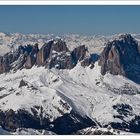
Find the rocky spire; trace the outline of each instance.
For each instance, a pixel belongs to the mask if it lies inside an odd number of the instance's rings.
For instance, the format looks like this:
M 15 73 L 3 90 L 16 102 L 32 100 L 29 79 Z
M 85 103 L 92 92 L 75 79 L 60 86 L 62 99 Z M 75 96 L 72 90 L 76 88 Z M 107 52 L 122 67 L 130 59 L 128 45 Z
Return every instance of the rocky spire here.
M 106 45 L 106 46 L 101 54 L 99 62 L 99 64 L 101 67 L 101 71 L 102 75 L 106 74 L 106 72 L 108 72 L 114 75 L 123 75 L 129 78 L 137 81 L 139 79 L 138 72 L 140 75 L 140 69 L 139 71 L 140 65 L 140 55 L 138 47 L 139 47 L 137 41 L 129 34 L 124 34 L 122 35 L 121 35 L 117 38 L 112 41 L 108 42 Z

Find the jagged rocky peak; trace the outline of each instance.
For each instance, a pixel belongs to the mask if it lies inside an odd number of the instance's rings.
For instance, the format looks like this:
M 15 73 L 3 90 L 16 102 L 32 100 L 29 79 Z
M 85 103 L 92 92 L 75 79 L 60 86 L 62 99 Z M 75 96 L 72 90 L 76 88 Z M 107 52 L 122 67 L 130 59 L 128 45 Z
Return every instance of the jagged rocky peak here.
M 5 72 L 9 72 L 11 69 L 15 70 L 20 69 L 25 67 L 26 68 L 31 68 L 35 63 L 36 59 L 36 55 L 39 49 L 38 48 L 38 44 L 34 44 L 36 45 L 29 45 L 23 46 L 19 46 L 17 50 L 13 51 L 10 52 L 5 54 L 5 55 L 0 57 L 0 74 Z
M 32 48 L 26 59 L 25 66 L 25 68 L 30 69 L 36 62 L 37 56 L 38 50 L 39 52 L 38 44 L 34 44 L 36 45 L 32 46 Z
M 0 74 L 6 72 L 8 72 L 13 69 L 15 71 L 18 69 L 26 68 L 28 69 L 32 68 L 33 65 L 41 66 L 45 66 L 50 68 L 55 67 L 60 69 L 71 68 L 73 67 L 71 55 L 69 50 L 66 45 L 66 44 L 63 40 L 59 39 L 57 40 L 52 40 L 44 44 L 39 50 L 38 45 L 39 44 L 31 45 L 19 46 L 17 49 L 8 53 L 3 56 L 0 57 Z
M 36 63 L 38 66 L 45 65 L 52 67 L 54 67 L 54 64 L 52 64 L 52 61 L 54 61 L 54 59 L 62 56 L 64 52 L 65 55 L 67 51 L 68 53 L 69 51 L 67 47 L 65 42 L 60 39 L 58 40 L 52 40 L 47 43 L 44 44 L 39 51 L 37 55 L 37 58 Z
M 76 48 L 72 51 L 69 50 L 66 44 L 66 42 L 59 38 L 60 39 L 51 40 L 46 43 L 39 49 L 38 44 L 30 45 L 30 44 L 23 46 L 22 45 L 20 46 L 15 50 L 8 53 L 3 56 L 0 57 L 0 74 L 5 72 L 9 72 L 11 70 L 17 71 L 16 70 L 24 68 L 29 69 L 33 67 L 34 65 L 39 66 L 44 66 L 48 68 L 67 69 L 72 69 L 79 61 L 83 67 L 88 66 L 92 63 L 93 63 L 92 55 L 89 54 L 88 49 L 84 46 L 86 45 L 82 45 Z
M 71 55 L 70 51 L 67 47 L 66 42 L 62 41 L 64 40 L 59 39 L 57 40 L 56 40 L 53 42 L 51 50 L 49 59 L 48 63 L 48 67 L 50 68 L 54 67 L 58 69 L 71 69 L 73 66 Z
M 79 62 L 81 63 L 81 66 L 85 67 L 91 65 L 91 69 L 92 68 L 94 67 L 94 63 L 98 60 L 99 57 L 100 56 L 95 53 L 91 54 L 90 53 L 88 49 L 85 45 L 80 45 L 80 46 L 75 48 L 71 53 L 72 58 L 73 62 L 74 66 L 75 65 Z
M 137 80 L 136 81 L 140 78 L 138 76 L 140 73 L 140 69 L 139 71 L 140 65 L 140 56 L 139 47 L 137 41 L 129 34 L 124 34 L 122 35 L 121 35 L 117 38 L 112 41 L 109 41 L 106 45 L 106 46 L 101 54 L 99 62 L 99 64 L 101 67 L 101 72 L 104 76 L 105 75 L 107 71 L 108 72 L 114 75 L 123 75 L 133 80 Z
M 61 39 L 57 39 L 59 40 L 54 41 L 52 45 L 54 46 L 52 46 L 52 50 L 53 50 L 57 52 L 61 52 L 65 51 L 66 52 L 70 50 L 67 48 L 66 42 L 65 42 Z
M 48 67 L 48 68 L 52 68 L 54 67 L 58 69 L 70 69 L 74 67 L 78 62 L 84 60 L 86 56 L 87 48 L 83 45 L 76 48 L 72 51 L 69 50 L 65 42 L 61 39 L 57 39 L 49 42 L 44 45 L 43 46 L 40 50 L 37 55 L 37 60 L 36 64 L 39 66 L 44 65 Z M 85 66 L 89 65 L 90 61 L 84 61 L 83 65 Z
M 32 45 L 20 46 L 17 48 L 19 49 L 14 52 L 12 52 L 12 55 L 16 54 L 17 55 L 16 57 L 10 65 L 11 65 L 11 69 L 15 69 L 14 70 L 25 68 L 30 69 L 36 62 L 36 57 L 37 57 L 36 55 L 38 52 L 39 51 L 38 44 L 34 44 L 36 45 Z
M 54 40 L 50 41 L 49 42 L 44 44 L 39 51 L 37 55 L 36 63 L 38 66 L 45 65 L 46 61 L 50 56 L 50 52 L 52 47 L 53 41 Z
M 82 45 L 76 48 L 72 51 L 72 57 L 75 64 L 79 61 L 83 60 L 84 59 L 86 55 L 87 49 L 85 46 L 86 45 Z
M 90 54 L 84 58 L 81 62 L 81 66 L 85 67 L 90 65 L 90 67 L 91 69 L 95 67 L 94 66 L 95 62 L 99 60 L 99 55 L 95 53 L 91 54 Z

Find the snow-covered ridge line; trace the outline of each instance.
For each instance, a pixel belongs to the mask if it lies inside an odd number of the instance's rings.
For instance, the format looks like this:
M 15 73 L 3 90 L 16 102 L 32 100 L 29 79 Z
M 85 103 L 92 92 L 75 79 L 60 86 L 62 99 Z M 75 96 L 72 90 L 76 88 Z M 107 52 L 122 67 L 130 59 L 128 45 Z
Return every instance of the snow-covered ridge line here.
M 96 47 L 103 46 L 103 45 L 106 40 L 107 39 L 103 36 L 84 36 L 72 34 L 71 35 L 67 34 L 68 35 L 62 35 L 58 36 L 53 34 L 45 34 L 47 35 L 41 34 L 28 34 L 12 33 L 6 34 L 8 33 L 0 33 L 0 46 L 3 50 L 3 52 L 1 52 L 1 56 L 2 55 L 10 50 L 8 49 L 12 49 L 21 45 L 33 44 L 38 43 L 39 45 L 40 46 L 48 41 L 48 40 L 61 38 L 62 39 L 66 42 L 69 49 L 72 50 L 74 48 L 79 46 L 80 45 L 85 45 L 91 49 Z
M 1 50 L 0 55 L 6 54 L 5 53 L 10 51 L 10 50 L 15 48 L 21 45 L 33 44 L 38 43 L 40 47 L 45 43 L 49 41 L 48 40 L 61 38 L 62 39 L 66 42 L 69 49 L 71 50 L 74 48 L 79 46 L 80 45 L 84 45 L 89 48 L 90 52 L 94 52 L 99 53 L 102 51 L 102 48 L 107 41 L 111 39 L 113 39 L 119 36 L 121 34 L 109 35 L 111 36 L 99 35 L 87 36 L 76 34 L 66 34 L 58 36 L 53 34 L 30 34 L 12 33 L 6 33 L 0 32 L 0 48 Z M 140 41 L 140 34 L 132 34 L 133 37 L 139 41 Z

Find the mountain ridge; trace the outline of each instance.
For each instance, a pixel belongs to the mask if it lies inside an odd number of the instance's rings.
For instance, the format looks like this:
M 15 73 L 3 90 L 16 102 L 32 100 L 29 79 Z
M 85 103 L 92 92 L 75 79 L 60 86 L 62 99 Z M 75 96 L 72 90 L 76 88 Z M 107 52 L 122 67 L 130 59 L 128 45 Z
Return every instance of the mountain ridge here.
M 140 111 L 139 105 L 140 91 L 139 83 L 123 74 L 118 72 L 116 74 L 116 68 L 109 67 L 107 61 L 111 59 L 112 65 L 116 66 L 116 62 L 119 62 L 119 69 L 123 68 L 121 59 L 117 59 L 123 56 L 121 53 L 117 53 L 119 48 L 126 48 L 120 52 L 125 52 L 129 48 L 133 47 L 132 52 L 134 51 L 139 56 L 137 48 L 139 46 L 130 34 L 124 34 L 105 44 L 103 48 L 103 52 L 99 55 L 95 53 L 92 53 L 86 45 L 80 45 L 70 50 L 65 41 L 59 38 L 55 40 L 51 40 L 39 47 L 37 43 L 33 45 L 32 44 L 21 45 L 16 49 L 9 52 L 1 57 L 0 66 L 1 70 L 0 79 L 0 124 L 2 128 L 12 133 L 16 133 L 20 129 L 30 129 L 40 130 L 44 131 L 45 130 L 57 134 L 82 134 L 86 133 L 85 130 L 91 127 L 91 134 L 95 134 L 92 131 L 99 129 L 99 133 L 103 130 L 110 127 L 115 130 L 122 131 L 129 133 L 140 133 L 139 129 L 140 127 L 139 115 Z M 123 58 L 130 59 L 131 53 L 125 54 Z M 105 72 L 101 73 L 103 68 L 105 68 Z M 134 60 L 131 64 L 135 64 Z M 136 77 L 137 73 L 133 73 Z M 136 65 L 140 65 L 137 62 Z M 89 129 L 88 132 L 90 134 Z

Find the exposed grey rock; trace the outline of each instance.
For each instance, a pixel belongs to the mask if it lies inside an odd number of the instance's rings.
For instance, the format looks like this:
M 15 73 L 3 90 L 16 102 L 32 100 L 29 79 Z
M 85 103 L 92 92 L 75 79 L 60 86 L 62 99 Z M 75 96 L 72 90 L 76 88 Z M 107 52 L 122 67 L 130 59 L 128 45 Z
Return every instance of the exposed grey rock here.
M 20 88 L 21 87 L 29 85 L 26 83 L 28 82 L 26 82 L 22 79 L 20 82 L 19 87 Z
M 68 52 L 69 51 L 66 45 L 66 42 L 65 42 L 60 39 L 56 40 L 58 41 L 53 42 L 52 47 L 52 51 L 55 50 L 53 51 L 60 52 Z
M 92 54 L 90 57 L 86 57 L 87 48 L 83 45 L 76 48 L 71 52 L 67 47 L 66 42 L 60 39 L 57 40 L 52 40 L 47 43 L 44 44 L 39 50 L 38 45 L 38 44 L 33 45 L 19 46 L 17 50 L 9 52 L 3 56 L 0 56 L 0 74 L 5 72 L 9 72 L 10 70 L 17 71 L 18 69 L 22 69 L 24 68 L 28 69 L 33 68 L 31 67 L 35 65 L 40 66 L 44 66 L 48 68 L 67 69 L 72 69 L 80 60 L 83 67 L 88 66 L 91 64 L 93 65 L 90 67 L 94 67 L 94 62 L 92 59 Z
M 86 45 L 81 45 L 83 46 L 80 46 L 74 49 L 71 54 L 72 56 L 72 57 L 74 64 L 77 64 L 77 62 L 83 60 L 84 59 L 86 55 L 87 49 L 85 46 Z
M 73 66 L 73 64 L 70 52 L 66 45 L 66 43 L 61 40 L 58 40 L 58 42 L 54 42 L 52 46 L 51 53 L 49 58 L 49 62 L 48 64 L 49 68 L 56 67 L 54 68 L 63 69 L 71 69 Z
M 101 72 L 104 76 L 105 75 L 107 71 L 108 72 L 114 75 L 122 75 L 127 77 L 136 82 L 138 82 L 140 73 L 140 54 L 138 50 L 138 44 L 136 40 L 129 34 L 125 34 L 120 36 L 119 37 L 119 38 L 107 43 L 107 44 L 100 56 L 99 64 L 101 67 Z
M 35 44 L 32 48 L 32 49 L 28 56 L 27 56 L 25 64 L 25 68 L 30 69 L 36 62 L 37 56 L 38 50 L 39 52 L 38 45 L 39 44 Z
M 97 60 L 98 62 L 99 57 L 100 56 L 96 54 L 91 54 L 89 57 L 85 57 L 81 62 L 81 66 L 85 67 L 91 65 L 90 69 L 91 68 L 95 67 L 94 66 L 94 64 Z
M 48 58 L 49 58 L 51 49 L 52 47 L 53 41 L 51 41 L 49 42 L 44 44 L 41 48 L 37 54 L 36 65 L 41 66 L 41 65 L 45 65 Z
M 41 113 L 38 117 L 38 114 L 35 109 L 36 108 L 32 108 L 32 110 L 33 114 L 32 114 L 27 111 L 23 109 L 20 109 L 17 111 L 16 112 L 11 109 L 7 111 L 1 111 L 0 109 L 0 124 L 2 127 L 2 128 L 11 132 L 17 132 L 15 131 L 19 128 L 29 128 L 41 130 L 41 129 L 51 131 L 57 134 L 72 134 L 72 133 L 84 128 L 92 126 L 96 126 L 95 122 L 93 121 L 89 118 L 85 116 L 86 117 L 83 117 L 76 113 L 72 111 L 69 113 L 63 114 L 63 116 L 57 118 L 52 122 L 50 122 L 49 118 L 46 118 L 42 116 L 42 114 Z

